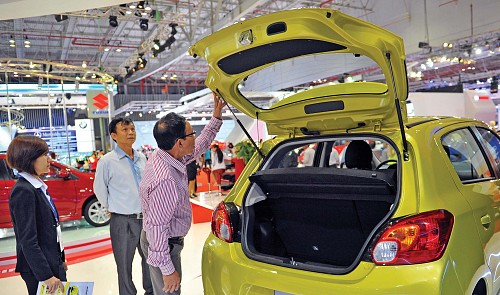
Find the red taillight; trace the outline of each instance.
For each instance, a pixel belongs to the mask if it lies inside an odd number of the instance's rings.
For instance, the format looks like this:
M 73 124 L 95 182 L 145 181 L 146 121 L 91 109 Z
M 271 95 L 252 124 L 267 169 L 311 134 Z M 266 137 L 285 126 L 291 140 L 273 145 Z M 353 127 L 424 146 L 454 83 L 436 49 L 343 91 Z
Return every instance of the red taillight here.
M 445 210 L 438 210 L 423 213 L 396 221 L 386 228 L 375 243 L 372 249 L 372 256 L 373 260 L 376 265 L 401 265 L 423 263 L 434 261 L 438 259 L 443 255 L 449 240 L 453 226 L 454 218 L 452 214 Z
M 220 202 L 215 209 L 212 216 L 211 226 L 213 234 L 220 239 L 226 242 L 231 243 L 233 242 L 233 228 L 230 217 L 230 213 L 224 202 Z

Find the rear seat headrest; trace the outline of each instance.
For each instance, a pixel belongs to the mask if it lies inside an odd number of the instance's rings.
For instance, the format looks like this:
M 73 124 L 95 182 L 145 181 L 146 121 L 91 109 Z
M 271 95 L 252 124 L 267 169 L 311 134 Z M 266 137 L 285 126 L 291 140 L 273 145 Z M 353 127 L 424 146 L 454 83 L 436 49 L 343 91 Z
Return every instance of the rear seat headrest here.
M 372 169 L 372 151 L 369 145 L 366 141 L 360 140 L 354 140 L 346 147 L 345 158 L 345 163 L 347 168 L 352 168 L 368 170 Z

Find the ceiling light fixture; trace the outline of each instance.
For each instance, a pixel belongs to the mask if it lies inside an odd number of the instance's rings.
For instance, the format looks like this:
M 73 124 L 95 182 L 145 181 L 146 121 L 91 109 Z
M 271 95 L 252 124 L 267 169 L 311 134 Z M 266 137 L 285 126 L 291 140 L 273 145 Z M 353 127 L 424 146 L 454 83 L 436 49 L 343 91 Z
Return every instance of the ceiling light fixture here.
M 68 16 L 67 15 L 57 14 L 59 15 L 55 15 L 55 19 L 57 22 L 61 22 L 67 20 L 68 18 Z
M 140 9 L 144 9 L 145 5 L 144 7 L 144 1 L 138 1 L 137 8 Z
M 86 61 L 83 61 L 82 64 L 82 68 L 86 68 L 87 66 L 87 65 Z
M 140 19 L 140 26 L 141 30 L 146 31 L 148 30 L 148 19 Z
M 115 16 L 111 15 L 110 17 L 109 15 L 109 25 L 112 27 L 117 27 L 118 25 L 118 23 L 117 16 Z

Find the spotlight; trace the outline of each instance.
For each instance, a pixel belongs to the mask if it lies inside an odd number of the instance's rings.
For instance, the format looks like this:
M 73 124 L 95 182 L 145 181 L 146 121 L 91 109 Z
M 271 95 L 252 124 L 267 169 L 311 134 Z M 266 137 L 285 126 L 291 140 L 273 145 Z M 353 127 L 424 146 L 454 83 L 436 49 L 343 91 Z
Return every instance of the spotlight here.
M 172 36 L 176 34 L 177 34 L 176 26 L 178 26 L 178 24 L 176 23 L 171 23 L 168 25 L 172 28 L 171 33 Z
M 66 99 L 70 100 L 72 96 L 71 93 L 65 93 L 65 95 Z
M 140 19 L 140 27 L 143 31 L 147 31 L 148 29 L 148 19 Z
M 418 44 L 418 48 L 429 48 L 429 43 L 425 42 L 419 42 Z
M 8 100 L 8 104 L 13 105 L 15 104 L 15 102 L 13 98 L 9 98 Z
M 69 16 L 65 15 L 59 14 L 61 15 L 55 15 L 55 19 L 57 22 L 61 22 L 66 20 L 69 18 L 67 17 Z
M 144 9 L 144 2 L 146 1 L 138 1 L 137 8 L 140 9 Z
M 154 39 L 153 44 L 153 49 L 157 51 L 159 50 L 160 46 L 160 41 L 158 39 Z
M 62 101 L 62 97 L 57 97 L 56 99 L 56 103 L 61 103 Z
M 109 25 L 112 27 L 117 27 L 118 25 L 118 23 L 117 16 L 110 16 L 109 19 Z

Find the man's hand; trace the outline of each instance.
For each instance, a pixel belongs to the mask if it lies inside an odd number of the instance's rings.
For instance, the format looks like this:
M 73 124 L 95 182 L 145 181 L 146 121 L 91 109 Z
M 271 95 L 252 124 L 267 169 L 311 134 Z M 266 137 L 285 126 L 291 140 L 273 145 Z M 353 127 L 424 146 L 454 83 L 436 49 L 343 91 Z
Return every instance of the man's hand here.
M 214 100 L 214 106 L 213 117 L 217 118 L 222 119 L 222 109 L 227 103 L 222 100 L 215 92 L 213 92 Z
M 164 284 L 163 291 L 167 293 L 170 293 L 179 290 L 180 286 L 180 278 L 178 273 L 176 272 L 178 271 L 174 271 L 172 274 L 168 275 L 163 275 L 163 280 Z
M 59 288 L 62 291 L 60 292 L 64 292 L 64 286 L 61 281 L 57 278 L 53 276 L 53 277 L 50 278 L 44 281 L 47 287 L 47 292 L 50 294 L 55 294 Z

